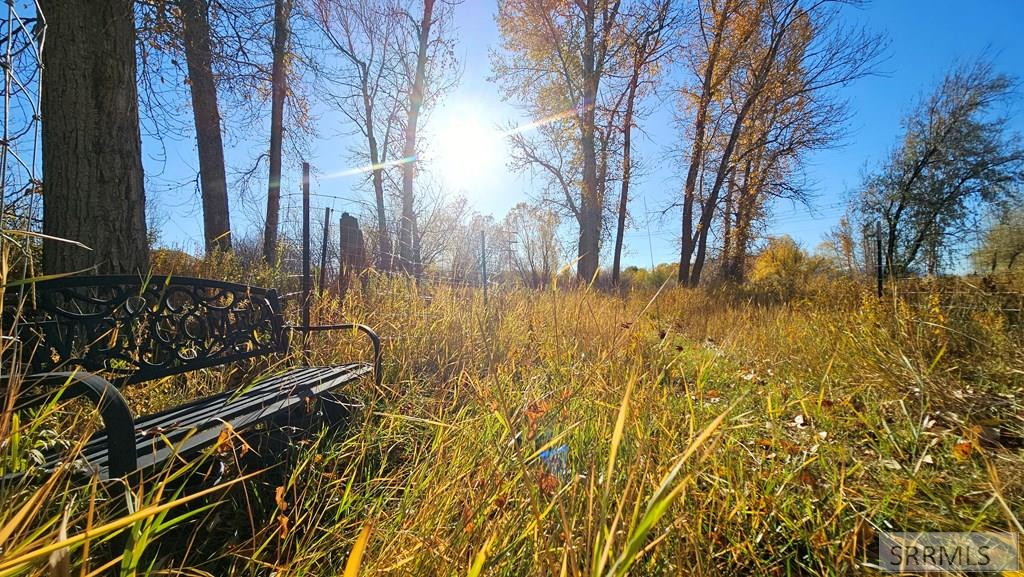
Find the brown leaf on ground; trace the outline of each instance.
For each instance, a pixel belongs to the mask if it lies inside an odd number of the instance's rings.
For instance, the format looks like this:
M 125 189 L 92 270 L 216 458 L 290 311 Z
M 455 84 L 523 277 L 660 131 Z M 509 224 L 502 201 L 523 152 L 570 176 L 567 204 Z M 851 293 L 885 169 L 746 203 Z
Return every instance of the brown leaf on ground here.
M 289 519 L 287 515 L 282 514 L 277 517 L 279 528 L 279 535 L 281 539 L 286 539 L 289 533 Z
M 275 501 L 278 509 L 282 511 L 286 511 L 289 505 L 288 504 L 284 497 L 285 495 L 285 486 L 278 486 L 275 490 Z
M 967 440 L 960 440 L 952 447 L 952 453 L 955 458 L 959 460 L 965 460 L 970 458 L 973 448 L 973 443 Z
M 547 496 L 553 495 L 557 490 L 559 483 L 558 477 L 550 473 L 544 472 L 541 475 L 538 481 L 538 485 L 542 493 Z

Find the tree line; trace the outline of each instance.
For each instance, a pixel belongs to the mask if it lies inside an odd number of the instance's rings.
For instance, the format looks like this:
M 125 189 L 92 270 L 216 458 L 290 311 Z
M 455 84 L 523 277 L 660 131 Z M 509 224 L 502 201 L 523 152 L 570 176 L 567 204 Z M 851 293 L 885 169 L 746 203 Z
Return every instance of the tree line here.
M 542 128 L 514 135 L 514 167 L 542 174 L 548 179 L 541 198 L 576 222 L 578 275 L 587 281 L 595 277 L 603 247 L 612 245 L 612 282 L 619 281 L 623 223 L 629 218 L 629 188 L 637 160 L 631 153 L 631 133 L 642 125 L 650 98 L 676 103 L 678 195 L 670 208 L 680 213 L 678 283 L 698 286 L 711 259 L 718 279 L 739 282 L 749 277 L 753 253 L 770 219 L 772 201 L 783 198 L 808 205 L 815 192 L 803 173 L 809 153 L 841 144 L 851 111 L 842 89 L 876 71 L 886 52 L 886 38 L 850 24 L 859 2 L 843 0 L 700 0 L 690 3 L 650 0 L 577 0 L 573 2 L 500 1 L 498 20 L 504 44 L 494 57 L 494 73 L 507 98 L 521 106 Z M 892 152 L 848 197 L 848 213 L 831 239 L 865 270 L 875 243 L 882 243 L 887 275 L 934 274 L 954 259 L 956 245 L 994 219 L 1001 224 L 989 235 L 1008 247 L 998 253 L 1016 263 L 1015 232 L 1008 226 L 1020 212 L 1019 188 L 1024 174 L 1019 137 L 1009 131 L 1007 107 L 1016 93 L 1016 83 L 984 59 L 956 65 L 903 121 L 904 132 Z M 621 184 L 617 199 L 608 187 Z M 880 239 L 872 232 L 881 223 Z
M 420 266 L 419 202 L 415 185 L 422 116 L 456 79 L 450 33 L 454 4 L 444 0 L 274 0 L 268 3 L 251 0 L 51 0 L 38 5 L 47 25 L 41 104 L 44 175 L 43 196 L 44 268 L 51 273 L 94 269 L 105 272 L 134 272 L 148 269 L 146 194 L 142 163 L 142 130 L 160 139 L 194 133 L 199 164 L 195 184 L 202 202 L 205 252 L 231 251 L 233 241 L 224 148 L 225 136 L 249 137 L 269 112 L 270 128 L 266 147 L 254 157 L 239 184 L 251 187 L 254 176 L 266 170 L 265 226 L 262 232 L 263 260 L 278 265 L 282 162 L 285 149 L 301 155 L 312 133 L 310 90 L 324 89 L 325 101 L 351 121 L 348 128 L 363 133 L 367 145 L 353 156 L 366 159 L 376 195 L 378 266 L 416 273 Z M 399 170 L 399 216 L 393 217 L 385 206 L 384 179 L 395 177 L 390 167 Z M 192 122 L 181 120 L 183 91 L 187 93 Z M 329 61 L 319 57 L 325 49 L 335 50 L 341 58 Z M 392 233 L 397 237 L 397 254 L 390 249 Z
M 282 157 L 302 154 L 314 132 L 311 108 L 324 104 L 340 114 L 339 130 L 353 137 L 348 156 L 364 175 L 359 186 L 372 197 L 364 213 L 374 266 L 420 276 L 431 265 L 456 276 L 469 269 L 469 235 L 488 230 L 505 249 L 504 267 L 532 285 L 553 277 L 561 260 L 560 231 L 571 230 L 576 276 L 591 281 L 609 256 L 611 283 L 620 281 L 625 229 L 645 160 L 672 163 L 678 176 L 670 210 L 679 215 L 679 259 L 674 271 L 679 284 L 697 286 L 711 264 L 718 279 L 743 281 L 777 198 L 808 204 L 814 192 L 803 173 L 809 153 L 840 143 L 851 112 L 841 89 L 875 71 L 887 47 L 883 37 L 850 24 L 855 0 L 498 0 L 496 14 L 501 44 L 491 52 L 492 76 L 504 98 L 518 105 L 531 122 L 506 127 L 512 153 L 508 168 L 541 175 L 542 185 L 530 203 L 517 207 L 500 222 L 475 214 L 417 174 L 424 118 L 459 80 L 452 26 L 457 3 L 447 0 L 46 0 L 39 3 L 47 22 L 42 98 L 44 268 L 50 273 L 89 269 L 125 273 L 147 269 L 147 224 L 141 131 L 160 136 L 194 134 L 199 165 L 195 186 L 201 197 L 206 253 L 233 249 L 224 138 L 250 138 L 269 113 L 269 134 L 237 182 L 262 202 L 262 259 L 279 265 Z M 1016 82 L 983 60 L 956 66 L 905 118 L 899 143 L 850 196 L 848 213 L 828 241 L 851 269 L 869 267 L 871 245 L 882 243 L 885 270 L 893 276 L 936 271 L 949 264 L 951 247 L 991 219 L 998 223 L 988 235 L 1004 248 L 976 262 L 1019 261 L 1011 225 L 1020 219 L 1018 188 L 1024 176 L 1024 149 L 1009 129 L 1005 106 L 1016 93 Z M 638 159 L 633 141 L 655 106 L 675 105 L 676 145 L 663 159 Z M 178 114 L 186 97 L 191 119 Z M 92 251 L 59 239 L 75 239 Z

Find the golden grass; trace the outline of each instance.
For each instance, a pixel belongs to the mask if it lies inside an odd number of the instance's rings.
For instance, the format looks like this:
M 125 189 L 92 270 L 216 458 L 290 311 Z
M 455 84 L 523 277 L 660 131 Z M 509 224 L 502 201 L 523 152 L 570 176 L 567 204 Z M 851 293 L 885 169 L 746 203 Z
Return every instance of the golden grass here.
M 381 279 L 371 282 L 370 294 L 320 304 L 314 316 L 328 322 L 344 318 L 375 326 L 386 341 L 386 377 L 379 391 L 366 382 L 347 391 L 368 408 L 345 430 L 317 430 L 275 460 L 286 464 L 221 492 L 200 511 L 184 509 L 172 520 L 136 525 L 135 543 L 147 543 L 124 568 L 126 573 L 240 575 L 599 575 L 861 575 L 879 529 L 932 530 L 1019 530 L 1024 506 L 1024 455 L 1012 444 L 1024 434 L 1020 394 L 1024 373 L 1020 318 L 982 292 L 931 286 L 922 297 L 877 300 L 853 285 L 835 286 L 798 302 L 760 306 L 745 295 L 682 290 L 612 294 L 582 289 L 492 291 L 486 308 L 478 292 Z M 33 486 L 0 489 L 0 568 L 42 574 L 45 565 L 20 563 L 67 546 L 73 573 L 95 571 L 106 546 L 90 538 L 99 528 L 128 526 L 95 488 L 74 488 L 58 475 L 43 499 Z M 23 414 L 0 452 L 5 468 L 53 428 L 75 417 L 50 413 Z M 364 353 L 358 340 L 314 336 L 314 362 L 338 362 Z M 158 385 L 132 397 L 151 411 L 178 400 Z M 159 495 L 147 489 L 136 514 L 146 516 L 187 495 Z M 196 390 L 214 390 L 226 377 L 212 370 L 185 382 Z M 565 444 L 564 472 L 541 456 Z M 67 540 L 59 540 L 59 520 L 70 517 Z

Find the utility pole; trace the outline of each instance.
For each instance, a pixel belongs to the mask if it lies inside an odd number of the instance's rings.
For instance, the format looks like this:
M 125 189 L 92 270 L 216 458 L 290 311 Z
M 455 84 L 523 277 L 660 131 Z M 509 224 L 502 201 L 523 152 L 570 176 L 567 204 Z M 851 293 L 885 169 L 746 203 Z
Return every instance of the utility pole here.
M 881 221 L 876 219 L 875 241 L 876 239 L 876 280 L 877 284 L 876 291 L 879 298 L 883 297 L 883 274 L 884 272 L 882 260 L 882 234 Z
M 322 300 L 325 290 L 325 286 L 329 233 L 329 226 L 331 215 L 331 207 L 325 207 L 325 214 L 323 223 L 323 237 L 319 275 L 319 298 Z
M 303 231 L 302 235 L 303 249 L 302 298 L 302 317 L 303 349 L 305 357 L 309 356 L 308 339 L 310 320 L 311 275 L 310 266 L 310 203 L 309 174 L 310 166 L 308 162 L 303 162 L 302 168 L 303 172 L 302 179 L 303 209 Z

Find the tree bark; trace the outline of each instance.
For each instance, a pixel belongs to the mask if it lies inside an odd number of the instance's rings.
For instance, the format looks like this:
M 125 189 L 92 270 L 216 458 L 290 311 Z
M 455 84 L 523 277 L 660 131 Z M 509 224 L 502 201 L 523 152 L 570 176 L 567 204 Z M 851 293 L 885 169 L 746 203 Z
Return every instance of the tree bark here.
M 45 70 L 41 99 L 44 215 L 43 232 L 48 235 L 78 241 L 93 249 L 89 251 L 64 242 L 44 239 L 44 268 L 47 273 L 64 273 L 94 267 L 100 273 L 145 273 L 149 269 L 136 76 L 134 12 L 132 0 L 44 0 L 39 4 L 47 19 L 47 45 L 43 55 Z
M 721 262 L 721 275 L 723 279 L 729 280 L 733 280 L 733 273 L 730 260 L 733 252 L 733 218 L 736 213 L 736 199 L 737 191 L 736 187 L 735 170 L 730 179 L 729 185 L 726 190 L 725 205 L 722 217 L 723 226 Z
M 620 278 L 621 256 L 623 241 L 625 222 L 627 214 L 629 187 L 631 175 L 631 133 L 636 95 L 638 87 L 642 64 L 640 61 L 641 57 L 639 50 L 635 56 L 633 69 L 631 74 L 623 123 L 623 170 L 617 218 L 617 224 L 612 273 L 612 283 L 618 285 Z
M 390 265 L 393 257 L 390 239 L 388 231 L 384 196 L 382 159 L 379 154 L 378 144 L 374 134 L 373 109 L 373 102 L 370 94 L 367 77 L 364 73 L 362 77 L 362 91 L 366 120 L 365 128 L 368 142 L 369 152 L 372 169 L 372 183 L 374 188 L 377 214 L 378 238 L 378 267 L 382 270 L 390 270 Z M 386 143 L 384 149 L 386 155 L 387 147 Z
M 684 186 L 681 232 L 680 260 L 678 270 L 678 283 L 685 285 L 689 284 L 691 260 L 694 252 L 693 211 L 696 195 L 696 184 L 699 172 L 704 160 L 704 143 L 706 136 L 706 125 L 708 112 L 714 93 L 714 79 L 727 17 L 724 10 L 714 28 L 712 44 L 709 50 L 701 85 L 701 93 L 695 117 L 693 142 L 688 170 Z
M 208 14 L 209 8 L 207 0 L 179 0 L 183 29 L 184 46 L 190 84 L 197 143 L 203 208 L 205 247 L 206 254 L 219 250 L 231 250 L 229 207 L 226 180 L 226 175 L 217 92 L 211 62 L 211 40 Z
M 403 151 L 403 160 L 402 216 L 399 231 L 399 240 L 400 264 L 406 273 L 418 274 L 416 227 L 414 205 L 414 185 L 416 162 L 416 146 L 418 123 L 424 97 L 426 66 L 433 13 L 434 0 L 424 0 L 424 9 L 419 27 L 416 68 L 411 90 Z
M 285 62 L 287 52 L 289 32 L 289 18 L 291 7 L 291 0 L 275 0 L 274 34 L 272 72 L 271 117 L 271 125 L 269 159 L 269 175 L 266 220 L 264 234 L 264 260 L 270 265 L 275 265 L 278 240 L 283 131 L 283 116 L 287 87 L 287 73 Z
M 740 283 L 744 280 L 746 272 L 746 263 L 752 223 L 754 216 L 754 206 L 758 193 L 756 184 L 753 180 L 755 172 L 752 160 L 748 159 L 744 168 L 744 174 L 742 182 L 737 189 L 738 197 L 736 204 L 735 224 L 732 234 L 732 253 L 729 258 L 728 267 L 729 279 Z
M 596 122 L 596 102 L 598 90 L 598 75 L 596 69 L 596 47 L 595 28 L 596 12 L 594 0 L 586 0 L 584 18 L 585 25 L 582 56 L 583 103 L 581 101 L 581 145 L 583 160 L 577 274 L 582 281 L 589 282 L 595 277 L 599 262 L 601 218 L 602 201 L 599 197 L 597 181 L 597 162 L 595 142 Z
M 699 284 L 706 256 L 708 234 L 717 206 L 721 188 L 730 169 L 733 155 L 747 116 L 760 97 L 766 85 L 769 75 L 788 29 L 783 25 L 772 31 L 767 52 L 754 71 L 751 87 L 733 121 L 733 125 L 717 168 L 713 185 L 702 207 L 700 220 L 698 224 L 696 254 L 688 283 L 689 286 L 695 286 Z M 796 4 L 789 5 L 790 12 Z

